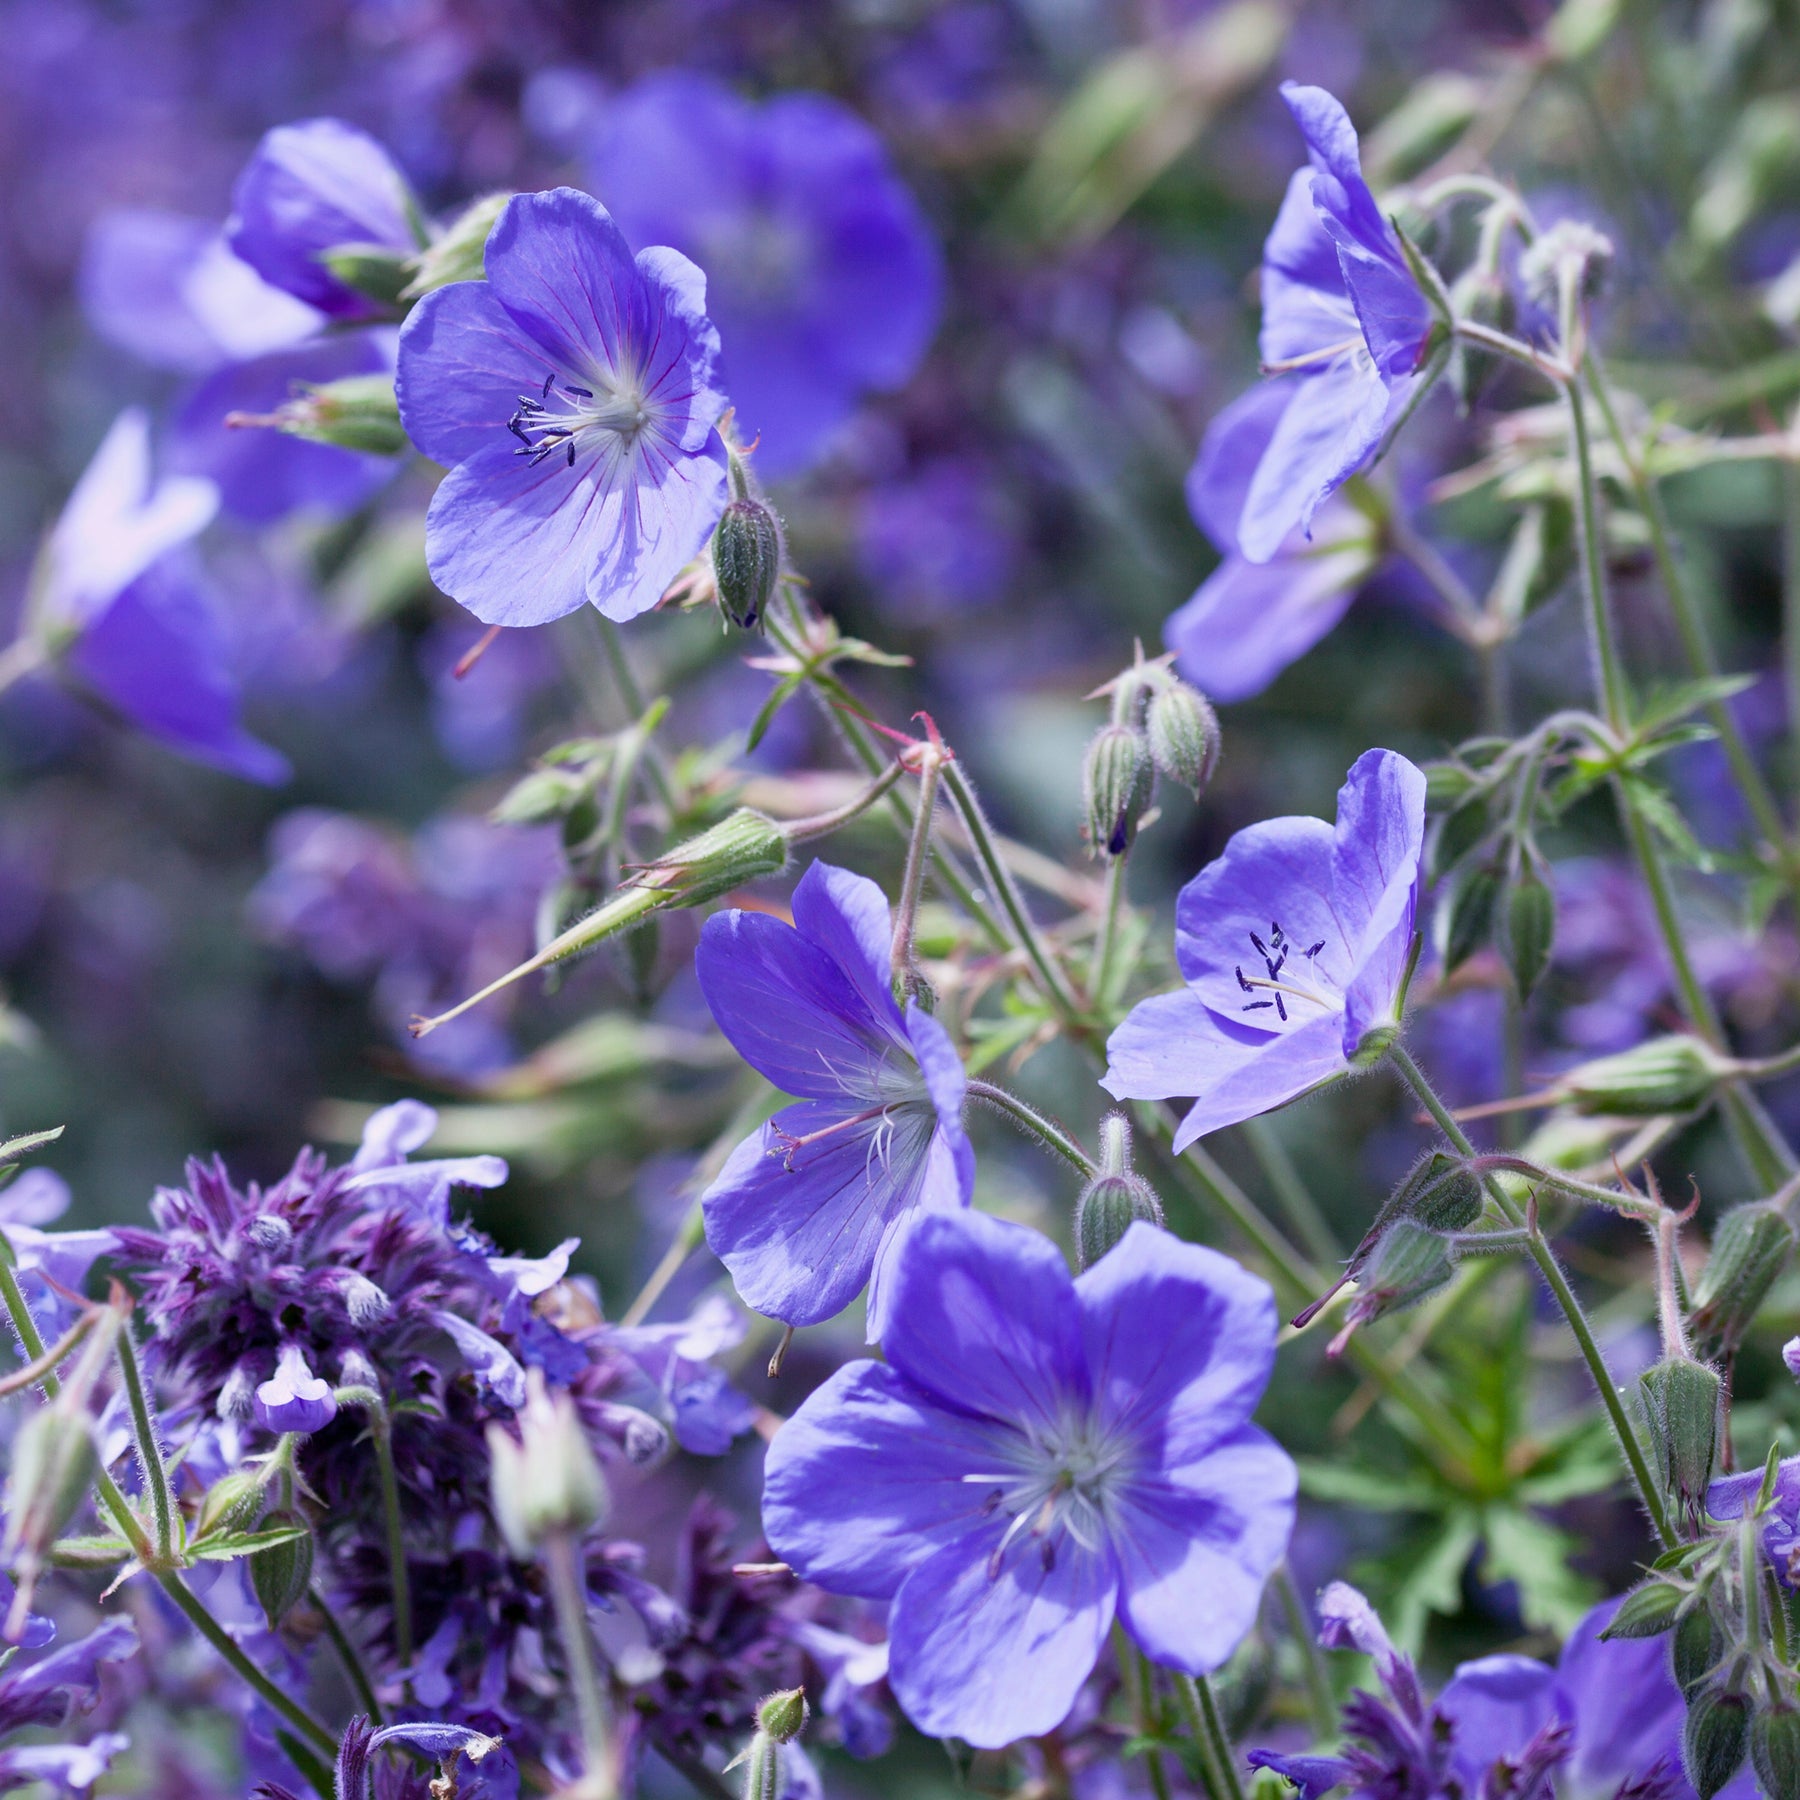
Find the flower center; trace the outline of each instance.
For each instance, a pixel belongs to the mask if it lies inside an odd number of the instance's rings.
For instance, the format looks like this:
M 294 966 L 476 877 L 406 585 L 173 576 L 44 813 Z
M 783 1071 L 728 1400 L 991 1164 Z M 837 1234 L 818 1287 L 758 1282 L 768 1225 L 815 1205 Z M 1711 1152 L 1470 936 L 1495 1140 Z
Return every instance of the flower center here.
M 1021 1432 L 1008 1470 L 963 1475 L 964 1482 L 990 1488 L 983 1511 L 1009 1513 L 1010 1522 L 988 1561 L 989 1580 L 998 1578 L 1008 1551 L 1022 1541 L 1035 1544 L 1044 1570 L 1053 1568 L 1064 1532 L 1082 1551 L 1097 1552 L 1116 1519 L 1119 1497 L 1129 1476 L 1133 1448 L 1129 1439 L 1097 1428 L 1088 1417 L 1070 1417 L 1047 1430 Z
M 1324 939 L 1302 949 L 1289 939 L 1278 922 L 1272 920 L 1268 942 L 1253 930 L 1247 934 L 1266 971 L 1265 976 L 1246 975 L 1241 964 L 1234 969 L 1239 989 L 1254 997 L 1239 1006 L 1245 1013 L 1274 1009 L 1281 1024 L 1290 1022 L 1289 1001 L 1307 1002 L 1329 1013 L 1340 1009 L 1341 1001 L 1316 966 L 1316 960 L 1327 944 Z
M 521 442 L 514 454 L 528 458 L 533 468 L 553 454 L 564 453 L 569 467 L 574 467 L 579 442 L 592 432 L 613 440 L 611 447 L 628 452 L 654 417 L 648 399 L 636 382 L 625 378 L 593 389 L 559 379 L 551 372 L 537 395 L 520 395 L 518 408 L 506 422 L 506 429 Z

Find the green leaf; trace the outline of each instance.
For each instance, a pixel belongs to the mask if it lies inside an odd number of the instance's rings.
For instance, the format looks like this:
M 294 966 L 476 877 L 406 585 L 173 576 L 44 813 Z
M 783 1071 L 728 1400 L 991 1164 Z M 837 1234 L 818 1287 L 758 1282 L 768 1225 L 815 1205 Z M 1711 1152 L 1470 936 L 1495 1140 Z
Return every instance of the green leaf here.
M 1381 1512 L 1440 1512 L 1446 1504 L 1445 1492 L 1424 1478 L 1407 1476 L 1336 1462 L 1302 1459 L 1298 1463 L 1301 1489 L 1310 1498 Z
M 1592 1585 L 1573 1571 L 1570 1561 L 1579 1548 L 1578 1541 L 1540 1516 L 1512 1507 L 1491 1507 L 1484 1520 L 1486 1551 L 1481 1572 L 1485 1582 L 1513 1581 L 1518 1591 L 1521 1611 L 1528 1625 L 1569 1635 L 1598 1597 Z
M 0 1142 L 0 1164 L 14 1163 L 38 1149 L 60 1138 L 66 1128 L 59 1126 L 51 1129 L 25 1134 Z
M 190 1555 L 203 1560 L 230 1560 L 289 1543 L 310 1534 L 305 1524 L 291 1524 L 252 1532 L 223 1531 L 211 1535 L 190 1547 Z
M 1722 675 L 1655 689 L 1640 706 L 1634 724 L 1635 734 L 1642 742 L 1693 712 L 1725 701 L 1754 685 L 1757 677 L 1742 675 Z
M 1624 778 L 1624 785 L 1632 803 L 1645 821 L 1682 858 L 1703 872 L 1711 872 L 1713 865 L 1711 856 L 1696 840 L 1682 815 L 1665 793 L 1649 781 L 1629 773 Z
M 1387 1569 L 1399 1569 L 1399 1581 L 1387 1589 L 1381 1611 L 1396 1645 L 1410 1655 L 1418 1655 L 1429 1615 L 1453 1616 L 1461 1607 L 1461 1577 L 1480 1536 L 1479 1516 L 1471 1508 L 1459 1507 L 1446 1516 L 1435 1537 L 1422 1546 L 1409 1539 L 1386 1563 Z
M 806 681 L 806 672 L 800 671 L 789 675 L 777 684 L 759 710 L 747 733 L 745 747 L 746 754 L 756 749 L 781 709 Z

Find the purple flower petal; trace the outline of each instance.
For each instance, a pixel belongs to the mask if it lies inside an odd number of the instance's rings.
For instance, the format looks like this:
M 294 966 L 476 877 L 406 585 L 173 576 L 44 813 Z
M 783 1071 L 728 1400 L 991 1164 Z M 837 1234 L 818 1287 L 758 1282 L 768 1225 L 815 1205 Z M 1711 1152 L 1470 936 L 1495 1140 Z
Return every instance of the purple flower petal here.
M 913 1227 L 908 1253 L 895 1272 L 890 1325 L 883 1346 L 890 1364 L 947 1407 L 979 1416 L 1055 1422 L 1071 1402 L 1086 1404 L 1089 1382 L 1074 1284 L 1060 1252 L 1049 1240 L 1027 1228 L 970 1211 L 926 1214 Z
M 24 1171 L 0 1191 L 0 1224 L 9 1227 L 17 1224 L 40 1227 L 61 1216 L 68 1208 L 71 1197 L 67 1182 L 53 1171 L 42 1167 L 34 1167 Z
M 450 467 L 496 443 L 495 425 L 510 416 L 521 396 L 537 392 L 549 370 L 543 350 L 505 308 L 491 283 L 467 280 L 432 291 L 420 300 L 404 323 L 395 391 L 404 427 L 422 454 Z
M 279 1351 L 276 1374 L 255 1389 L 256 1422 L 275 1433 L 311 1433 L 323 1429 L 336 1415 L 338 1408 L 331 1384 L 313 1374 L 300 1345 L 290 1339 Z
M 961 1738 L 979 1748 L 998 1748 L 1052 1730 L 1064 1720 L 1104 1646 L 1114 1613 L 1116 1582 L 1109 1558 L 1064 1552 L 1049 1567 L 1033 1548 L 1009 1559 L 997 1575 L 989 1575 L 985 1544 L 950 1544 L 909 1575 L 896 1596 L 890 1618 L 891 1686 L 902 1708 L 919 1729 L 931 1735 Z
M 524 1405 L 526 1394 L 525 1372 L 514 1356 L 493 1337 L 455 1314 L 441 1308 L 431 1311 L 431 1318 L 451 1339 L 476 1379 L 505 1405 L 516 1410 Z
M 805 1578 L 835 1591 L 879 1599 L 890 1598 L 913 1569 L 940 1547 L 956 1545 L 982 1526 L 988 1490 L 963 1478 L 996 1467 L 995 1426 L 943 1410 L 890 1368 L 867 1360 L 842 1367 L 813 1393 L 775 1435 L 764 1462 L 763 1529 L 773 1549 Z
M 1558 1720 L 1555 1670 L 1532 1658 L 1504 1653 L 1461 1664 L 1438 1698 L 1437 1710 L 1455 1726 L 1451 1749 L 1453 1764 L 1470 1794 L 1482 1792 L 1482 1777 L 1498 1758 L 1516 1758 L 1541 1728 Z

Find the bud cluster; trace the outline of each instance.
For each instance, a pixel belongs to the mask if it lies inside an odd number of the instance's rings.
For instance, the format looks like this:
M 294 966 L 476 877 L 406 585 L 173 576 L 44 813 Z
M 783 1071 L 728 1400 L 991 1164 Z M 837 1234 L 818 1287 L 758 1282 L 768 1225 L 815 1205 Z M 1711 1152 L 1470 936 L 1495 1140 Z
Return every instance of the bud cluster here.
M 1083 768 L 1083 831 L 1093 856 L 1115 859 L 1126 855 L 1152 804 L 1157 775 L 1179 782 L 1198 795 L 1210 780 L 1217 761 L 1220 739 L 1217 719 L 1207 699 L 1173 672 L 1171 656 L 1145 662 L 1140 647 L 1134 664 L 1093 696 L 1111 695 L 1113 715 L 1089 744 Z

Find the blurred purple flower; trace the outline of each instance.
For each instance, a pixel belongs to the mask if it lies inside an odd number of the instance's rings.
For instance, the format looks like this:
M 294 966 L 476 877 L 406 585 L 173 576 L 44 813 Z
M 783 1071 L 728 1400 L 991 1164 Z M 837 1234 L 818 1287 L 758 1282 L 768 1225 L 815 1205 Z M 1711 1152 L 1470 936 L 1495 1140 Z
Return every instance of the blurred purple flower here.
M 857 553 L 864 575 L 895 618 L 924 622 L 1003 600 L 1016 563 L 1015 534 L 1002 499 L 979 464 L 962 456 L 937 457 L 905 478 L 876 485 L 864 498 L 857 528 Z
M 1461 1664 L 1433 1704 L 1427 1701 L 1411 1661 L 1395 1650 L 1366 1599 L 1344 1583 L 1332 1583 L 1321 1598 L 1320 1642 L 1328 1648 L 1354 1649 L 1373 1656 L 1386 1701 L 1358 1689 L 1343 1709 L 1346 1747 L 1338 1754 L 1292 1756 L 1258 1749 L 1248 1760 L 1286 1776 L 1310 1800 L 1341 1786 L 1368 1797 L 1402 1794 L 1632 1795 L 1641 1800 L 1695 1800 L 1682 1765 L 1683 1698 L 1669 1671 L 1666 1645 L 1660 1638 L 1601 1639 L 1620 1602 L 1608 1601 L 1588 1613 L 1568 1639 L 1556 1667 L 1510 1653 Z M 1747 1768 L 1722 1791 L 1731 1800 L 1750 1800 L 1757 1787 Z
M 1281 91 L 1306 141 L 1310 166 L 1295 173 L 1263 253 L 1261 354 L 1265 368 L 1280 375 L 1284 406 L 1249 484 L 1238 527 L 1238 546 L 1249 561 L 1266 564 L 1297 529 L 1309 535 L 1319 507 L 1375 453 L 1388 429 L 1411 402 L 1429 335 L 1432 315 L 1404 261 L 1397 237 L 1362 179 L 1357 136 L 1341 104 L 1323 90 L 1286 82 Z
M 720 1029 L 747 1063 L 782 1091 L 799 1097 L 738 1146 L 704 1197 L 705 1234 L 749 1306 L 794 1326 L 816 1323 L 841 1311 L 868 1285 L 868 1339 L 880 1339 L 891 1317 L 886 1291 L 896 1251 L 916 1216 L 968 1206 L 973 1184 L 973 1153 L 961 1121 L 966 1075 L 949 1035 L 914 1001 L 902 1014 L 891 989 L 891 919 L 887 901 L 874 881 L 816 861 L 793 891 L 793 926 L 763 914 L 732 909 L 706 920 L 696 954 L 697 978 Z
M 1098 1264 L 1073 1280 L 1054 1244 L 1028 1228 L 969 1212 L 922 1218 L 899 1257 L 885 1363 L 850 1363 L 815 1391 L 775 1437 L 766 1461 L 763 1516 L 772 1547 L 803 1577 L 831 1590 L 890 1600 L 891 1680 L 898 1701 L 920 1730 L 990 1748 L 1055 1729 L 1092 1671 L 1115 1617 L 1154 1661 L 1199 1675 L 1220 1667 L 1246 1634 L 1292 1527 L 1296 1474 L 1291 1458 L 1249 1420 L 1272 1370 L 1277 1319 L 1269 1287 L 1225 1257 L 1140 1223 Z
M 1295 525 L 1271 558 L 1254 562 L 1236 548 L 1250 485 L 1290 400 L 1282 383 L 1263 383 L 1225 408 L 1209 426 L 1186 484 L 1190 513 L 1222 553 L 1223 561 L 1164 626 L 1164 643 L 1176 653 L 1183 674 L 1216 701 L 1231 702 L 1253 697 L 1334 628 L 1379 560 L 1373 523 L 1346 501 L 1326 500 L 1308 532 Z
M 42 1744 L 10 1746 L 0 1750 L 0 1791 L 42 1782 L 53 1791 L 71 1795 L 85 1793 L 108 1771 L 113 1758 L 129 1746 L 129 1739 L 122 1733 L 102 1732 L 83 1744 Z
M 427 557 L 438 584 L 486 623 L 539 625 L 590 602 L 612 619 L 629 619 L 655 606 L 674 576 L 705 545 L 724 503 L 726 453 L 715 428 L 727 405 L 718 377 L 719 338 L 706 313 L 706 278 L 685 256 L 659 247 L 632 254 L 609 213 L 585 194 L 563 188 L 512 198 L 487 243 L 487 281 L 455 283 L 425 296 L 402 330 L 397 388 L 402 420 L 419 450 L 450 468 L 427 513 Z
M 609 108 L 591 154 L 592 185 L 633 241 L 672 244 L 706 269 L 711 310 L 724 338 L 730 386 L 742 438 L 760 440 L 757 467 L 770 478 L 799 474 L 818 460 L 865 392 L 897 389 L 911 377 L 936 330 L 944 276 L 939 251 L 915 200 L 893 172 L 881 141 L 865 122 L 836 99 L 808 92 L 785 92 L 757 106 L 709 75 L 666 70 L 625 91 Z
M 267 416 L 307 384 L 322 384 L 350 376 L 384 373 L 393 367 L 392 334 L 371 332 L 336 337 L 225 365 L 191 388 L 175 411 L 170 430 L 169 465 L 175 473 L 208 478 L 216 484 L 224 511 L 253 525 L 267 524 L 301 508 L 338 513 L 353 511 L 394 475 L 395 460 L 306 441 L 270 428 L 228 425 L 228 415 Z
M 225 236 L 232 251 L 267 282 L 334 319 L 378 317 L 384 309 L 340 281 L 321 260 L 328 251 L 357 245 L 410 255 L 422 244 L 416 209 L 404 179 L 384 148 L 367 134 L 336 119 L 319 118 L 279 127 L 266 134 L 237 180 Z
M 114 1249 L 114 1234 L 105 1227 L 60 1232 L 41 1229 L 67 1212 L 71 1194 L 65 1180 L 46 1167 L 27 1168 L 0 1192 L 0 1223 L 33 1313 L 52 1340 L 75 1322 L 76 1306 L 60 1290 L 81 1294 L 94 1261 Z
M 1774 1493 L 1762 1532 L 1763 1549 L 1785 1587 L 1800 1587 L 1800 1455 L 1779 1462 Z M 1706 1509 L 1717 1520 L 1741 1520 L 1747 1505 L 1753 1505 L 1762 1485 L 1763 1471 L 1760 1467 L 1713 1480 L 1707 1491 Z M 1789 1345 L 1783 1353 L 1786 1362 Z
M 99 1697 L 100 1665 L 132 1657 L 139 1647 L 137 1629 L 130 1619 L 116 1616 L 105 1620 L 84 1638 L 28 1663 L 11 1663 L 0 1675 L 0 1735 L 34 1725 L 61 1725 L 74 1713 L 91 1708 Z
M 657 1390 L 671 1417 L 677 1441 L 690 1453 L 713 1456 L 725 1454 L 735 1437 L 752 1427 L 757 1410 L 714 1363 L 721 1354 L 742 1344 L 748 1327 L 742 1314 L 721 1293 L 704 1297 L 686 1320 L 664 1324 L 610 1327 L 606 1340 L 634 1361 Z
M 458 612 L 437 623 L 420 646 L 420 662 L 431 687 L 432 724 L 439 744 L 452 763 L 468 772 L 484 772 L 511 765 L 519 756 L 538 701 L 557 684 L 562 670 L 553 648 L 543 635 L 527 631 L 505 631 L 492 642 L 465 675 L 455 673 L 462 659 L 483 636 L 479 626 Z
M 125 208 L 101 214 L 89 230 L 78 280 L 83 310 L 90 325 L 103 337 L 147 364 L 201 376 L 226 363 L 261 357 L 312 337 L 324 322 L 321 313 L 268 283 L 229 249 L 216 225 L 187 215 L 149 209 Z
M 212 482 L 182 474 L 157 478 L 153 473 L 148 418 L 132 408 L 114 422 L 51 532 L 33 605 L 35 626 L 75 681 L 144 732 L 190 759 L 261 783 L 280 783 L 289 773 L 285 758 L 246 733 L 238 720 L 238 687 L 228 660 L 228 633 L 196 574 L 173 555 L 210 522 L 218 503 Z
M 1424 830 L 1425 780 L 1418 769 L 1398 753 L 1373 749 L 1358 759 L 1339 793 L 1336 828 L 1308 815 L 1271 819 L 1234 834 L 1222 855 L 1183 888 L 1177 900 L 1176 957 L 1187 987 L 1140 1002 L 1108 1041 L 1109 1066 L 1102 1084 L 1117 1099 L 1199 1096 L 1174 1137 L 1177 1151 L 1210 1132 L 1270 1110 L 1345 1072 L 1373 1039 L 1396 1024 L 1414 937 Z

